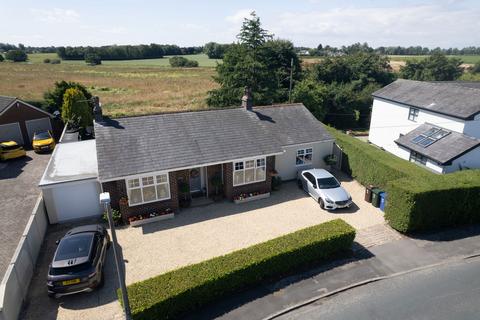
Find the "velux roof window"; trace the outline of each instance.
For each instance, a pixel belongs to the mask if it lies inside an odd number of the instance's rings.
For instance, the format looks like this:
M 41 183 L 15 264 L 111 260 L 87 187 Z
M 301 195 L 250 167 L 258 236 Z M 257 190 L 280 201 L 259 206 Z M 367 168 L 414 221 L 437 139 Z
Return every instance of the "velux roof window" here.
M 432 128 L 426 131 L 415 137 L 411 140 L 412 143 L 417 144 L 425 148 L 444 137 L 451 133 L 450 131 L 446 131 L 446 130 L 434 127 L 432 127 Z

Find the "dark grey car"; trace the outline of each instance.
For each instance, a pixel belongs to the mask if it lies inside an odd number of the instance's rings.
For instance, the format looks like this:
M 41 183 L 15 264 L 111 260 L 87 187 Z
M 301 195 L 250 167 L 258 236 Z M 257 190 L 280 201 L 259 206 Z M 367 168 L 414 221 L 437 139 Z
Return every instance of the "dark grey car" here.
M 86 225 L 69 230 L 64 237 L 59 241 L 52 263 L 50 264 L 47 279 L 48 296 L 57 297 L 70 294 L 87 291 L 91 291 L 95 288 L 103 285 L 104 278 L 103 271 L 107 250 L 110 243 L 110 239 L 108 233 L 104 227 L 100 225 Z

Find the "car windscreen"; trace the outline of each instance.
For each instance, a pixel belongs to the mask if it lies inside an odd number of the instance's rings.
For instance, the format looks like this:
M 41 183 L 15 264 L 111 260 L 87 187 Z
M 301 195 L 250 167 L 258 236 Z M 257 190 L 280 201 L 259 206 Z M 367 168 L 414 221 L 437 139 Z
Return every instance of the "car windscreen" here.
M 34 138 L 35 140 L 39 140 L 48 139 L 50 138 L 50 134 L 47 132 L 41 132 L 39 133 L 35 133 Z
M 330 178 L 323 178 L 317 179 L 318 183 L 318 188 L 321 189 L 326 189 L 335 188 L 339 187 L 339 184 L 337 180 L 333 177 L 328 177 Z
M 8 151 L 15 150 L 19 149 L 20 147 L 21 146 L 14 144 L 16 145 L 6 145 L 2 144 L 0 150 Z
M 89 255 L 92 244 L 93 238 L 93 234 L 78 234 L 65 238 L 61 240 L 55 256 L 54 261 L 59 261 L 77 258 L 82 257 L 86 257 Z

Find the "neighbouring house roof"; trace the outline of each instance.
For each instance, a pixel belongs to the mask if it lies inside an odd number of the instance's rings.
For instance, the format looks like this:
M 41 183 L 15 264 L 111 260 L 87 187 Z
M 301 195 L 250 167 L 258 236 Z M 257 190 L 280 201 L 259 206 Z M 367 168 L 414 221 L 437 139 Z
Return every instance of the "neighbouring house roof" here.
M 0 96 L 0 114 L 9 106 L 17 99 L 14 97 L 4 96 Z
M 332 139 L 321 123 L 315 120 L 302 104 L 256 107 L 251 111 L 241 108 L 175 113 L 113 119 L 109 119 L 102 123 L 95 123 L 95 133 L 97 144 L 99 179 L 105 181 L 137 174 L 205 165 L 211 163 L 218 163 L 263 155 L 281 154 L 285 145 Z
M 446 115 L 466 120 L 471 120 L 475 115 L 480 113 L 480 87 L 470 82 L 453 82 L 449 81 L 443 82 L 428 82 L 400 79 L 371 94 L 375 97 L 384 99 Z
M 443 165 L 448 163 L 480 145 L 480 139 L 472 137 L 431 124 L 425 123 L 394 141 L 399 145 L 408 149 L 412 150 L 438 162 Z M 421 135 L 429 131 L 433 128 L 437 128 L 446 132 L 446 135 L 425 147 L 412 141 L 412 140 Z
M 68 143 L 61 143 L 57 144 L 47 167 L 39 184 L 40 187 L 47 187 L 51 185 L 62 183 L 78 181 L 98 178 L 98 173 L 96 144 L 96 140 L 87 140 Z

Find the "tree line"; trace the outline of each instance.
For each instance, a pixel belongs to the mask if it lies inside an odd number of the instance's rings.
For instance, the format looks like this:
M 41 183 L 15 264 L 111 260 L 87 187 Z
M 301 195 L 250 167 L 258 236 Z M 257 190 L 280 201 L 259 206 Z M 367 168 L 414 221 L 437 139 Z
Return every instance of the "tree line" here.
M 86 55 L 93 54 L 98 55 L 101 60 L 122 60 L 145 59 L 161 58 L 166 55 L 181 55 L 202 53 L 203 47 L 180 47 L 176 45 L 164 45 L 151 43 L 150 45 L 113 45 L 97 47 L 93 47 L 89 46 L 85 47 L 81 46 L 73 47 L 57 47 L 57 53 L 60 58 L 64 60 L 84 60 Z
M 480 55 L 480 47 L 471 46 L 459 49 L 460 48 L 442 48 L 438 47 L 431 49 L 427 47 L 419 46 L 411 46 L 407 47 L 397 46 L 382 46 L 375 48 L 369 46 L 368 43 L 355 43 L 348 46 L 334 47 L 327 45 L 324 46 L 320 43 L 316 48 L 300 47 L 296 47 L 296 52 L 303 55 L 307 54 L 313 56 L 334 56 L 346 54 L 349 54 L 360 51 L 365 52 L 373 52 L 384 55 L 431 55 L 437 53 L 441 53 L 447 55 Z

